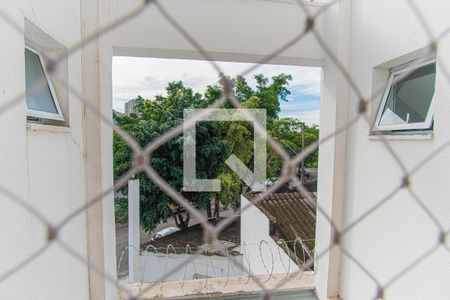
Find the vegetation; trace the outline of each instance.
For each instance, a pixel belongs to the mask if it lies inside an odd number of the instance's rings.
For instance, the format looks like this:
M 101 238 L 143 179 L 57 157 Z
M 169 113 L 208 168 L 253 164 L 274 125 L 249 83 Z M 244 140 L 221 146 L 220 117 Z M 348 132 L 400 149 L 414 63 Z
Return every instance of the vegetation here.
M 304 126 L 304 145 L 305 147 L 319 139 L 319 128 L 317 125 L 309 126 L 294 118 L 282 118 L 273 122 L 271 126 L 268 129 L 271 136 L 281 144 L 290 156 L 294 156 L 302 150 L 302 136 L 301 131 Z M 278 177 L 281 172 L 282 166 L 282 158 L 278 155 L 270 148 L 268 152 L 268 178 Z M 318 149 L 305 159 L 305 167 L 318 167 Z
M 244 182 L 223 162 L 233 153 L 252 170 L 253 166 L 253 130 L 248 122 L 198 122 L 196 129 L 196 153 L 197 177 L 202 179 L 211 178 L 219 178 L 222 183 L 221 193 L 200 193 L 186 192 L 182 190 L 183 166 L 183 139 L 181 135 L 175 137 L 151 154 L 150 165 L 176 190 L 196 206 L 206 210 L 208 217 L 219 217 L 219 203 L 226 207 L 236 208 L 239 204 L 240 195 Z M 187 108 L 205 108 L 220 97 L 222 88 L 220 83 L 208 86 L 203 95 L 196 93 L 179 81 L 169 83 L 166 89 L 167 97 L 158 96 L 150 100 L 137 96 L 136 114 L 127 115 L 114 112 L 114 118 L 118 125 L 132 136 L 143 147 L 165 132 L 183 121 L 183 110 Z M 292 155 L 300 151 L 302 122 L 296 119 L 286 118 L 279 119 L 280 101 L 285 101 L 290 93 L 287 87 L 292 78 L 290 75 L 282 74 L 269 79 L 260 74 L 255 76 L 257 84 L 255 88 L 250 87 L 243 77 L 236 78 L 234 92 L 244 108 L 265 108 L 267 115 L 267 129 L 283 146 Z M 140 181 L 141 226 L 146 230 L 153 230 L 160 221 L 166 221 L 173 213 L 178 225 L 183 227 L 188 225 L 189 215 L 182 216 L 176 204 L 142 173 L 135 175 Z M 118 178 L 130 168 L 132 163 L 132 151 L 122 139 L 114 134 L 114 179 Z M 268 147 L 268 177 L 276 177 L 280 172 L 283 161 Z M 317 126 L 309 127 L 305 125 L 305 146 L 318 138 L 319 130 Z M 119 197 L 116 201 L 117 219 L 123 219 L 126 214 L 126 200 Z M 317 152 L 309 157 L 306 163 L 310 166 L 317 166 Z M 213 199 L 214 210 L 210 207 Z M 232 107 L 228 103 L 224 107 Z

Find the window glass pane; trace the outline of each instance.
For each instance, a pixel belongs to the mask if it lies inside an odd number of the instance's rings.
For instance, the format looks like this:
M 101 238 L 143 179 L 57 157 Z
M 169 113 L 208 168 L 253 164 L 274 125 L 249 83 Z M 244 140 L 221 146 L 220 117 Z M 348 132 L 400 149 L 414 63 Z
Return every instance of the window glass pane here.
M 25 62 L 26 84 L 26 89 L 27 95 L 26 100 L 28 108 L 31 109 L 45 112 L 59 114 L 56 107 L 45 76 L 40 60 L 39 56 L 35 53 L 25 48 Z
M 396 125 L 412 123 L 423 123 L 426 119 L 434 93 L 436 67 L 435 63 L 419 68 L 401 80 L 391 86 L 379 125 Z M 394 81 L 399 76 L 403 74 L 399 74 L 394 77 Z

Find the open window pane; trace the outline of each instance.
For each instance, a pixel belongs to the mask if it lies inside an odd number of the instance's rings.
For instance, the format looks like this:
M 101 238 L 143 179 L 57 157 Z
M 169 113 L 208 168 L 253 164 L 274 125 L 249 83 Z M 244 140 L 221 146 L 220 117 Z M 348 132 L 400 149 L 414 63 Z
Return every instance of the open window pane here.
M 25 57 L 26 91 L 26 99 L 28 110 L 53 114 L 57 117 L 59 114 L 57 107 L 46 77 L 43 68 L 39 55 L 28 49 L 25 49 Z
M 430 109 L 434 95 L 435 83 L 436 63 L 431 63 L 418 68 L 405 77 L 405 71 L 401 71 L 391 75 L 391 82 L 387 96 L 385 96 L 383 110 L 379 120 L 377 129 L 382 130 L 423 129 L 427 128 L 431 125 L 432 117 Z

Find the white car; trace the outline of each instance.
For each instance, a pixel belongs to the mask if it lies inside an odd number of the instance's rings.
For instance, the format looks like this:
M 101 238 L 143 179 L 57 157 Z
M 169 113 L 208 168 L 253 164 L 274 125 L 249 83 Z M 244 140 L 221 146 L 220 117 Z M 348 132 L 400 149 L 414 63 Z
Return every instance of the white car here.
M 163 229 L 157 232 L 155 235 L 152 239 L 153 240 L 155 240 L 171 234 L 176 232 L 180 230 L 179 228 L 175 227 L 170 227 Z

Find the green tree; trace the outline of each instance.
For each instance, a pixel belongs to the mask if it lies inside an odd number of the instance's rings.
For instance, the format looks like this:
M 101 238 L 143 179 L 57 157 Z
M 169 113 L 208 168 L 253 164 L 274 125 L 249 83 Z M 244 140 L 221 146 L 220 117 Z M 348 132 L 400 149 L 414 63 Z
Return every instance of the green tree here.
M 221 73 L 219 83 L 226 79 L 230 80 L 234 85 L 234 92 L 242 107 L 250 109 L 255 108 L 259 108 L 266 109 L 267 121 L 268 128 L 278 118 L 278 114 L 280 110 L 280 101 L 287 101 L 287 97 L 290 93 L 287 87 L 289 82 L 293 79 L 291 75 L 282 74 L 272 77 L 272 81 L 260 74 L 253 76 L 257 84 L 255 89 L 251 88 L 244 77 L 238 77 L 234 80 L 225 78 Z M 227 157 L 234 153 L 249 169 L 253 170 L 253 159 L 255 154 L 253 151 L 254 144 L 253 129 L 249 122 L 218 122 L 214 125 L 216 130 L 216 134 L 227 142 Z M 220 201 L 224 205 L 236 208 L 240 202 L 240 193 L 244 184 L 234 172 L 230 170 L 228 166 L 222 164 L 219 173 L 219 177 L 222 181 L 222 188 L 221 192 L 214 195 L 216 211 L 215 217 L 218 216 L 217 210 Z M 217 86 L 209 86 L 206 93 L 206 97 L 212 102 L 218 98 L 221 87 Z M 229 104 L 225 107 L 232 107 Z
M 259 104 L 257 108 L 266 109 L 267 123 L 269 126 L 274 120 L 278 119 L 278 115 L 280 111 L 280 101 L 287 101 L 287 98 L 290 94 L 288 87 L 289 82 L 292 81 L 292 76 L 283 73 L 271 78 L 271 81 L 261 73 L 254 76 L 257 84 L 255 89 L 251 88 L 244 77 L 239 77 L 236 79 L 235 92 L 238 99 L 242 102 L 247 101 L 253 97 L 259 98 Z
M 283 147 L 290 156 L 294 156 L 302 150 L 302 127 L 305 131 L 304 135 L 304 146 L 306 147 L 317 140 L 319 137 L 319 127 L 316 125 L 308 126 L 298 119 L 292 118 L 282 118 L 273 122 L 269 131 L 269 132 Z M 268 156 L 268 177 L 278 177 L 281 171 L 283 162 L 280 156 L 277 154 L 269 147 Z M 316 150 L 305 159 L 305 166 L 310 167 L 317 167 L 318 161 L 318 150 Z
M 114 117 L 119 126 L 126 131 L 143 147 L 156 138 L 175 126 L 181 123 L 183 119 L 183 108 L 201 108 L 205 105 L 200 94 L 193 93 L 191 89 L 187 88 L 180 82 L 172 82 L 167 86 L 167 97 L 156 97 L 154 101 L 149 101 L 138 97 L 137 111 L 140 113 L 129 116 L 115 112 Z M 150 158 L 150 163 L 160 176 L 166 180 L 170 186 L 179 192 L 191 202 L 201 207 L 208 207 L 211 197 L 211 193 L 187 193 L 182 191 L 183 167 L 183 140 L 182 135 L 178 135 L 154 151 Z M 173 206 L 178 206 L 172 200 L 151 181 L 147 177 L 144 173 L 140 173 L 135 176 L 140 180 L 140 199 L 141 225 L 146 230 L 152 230 L 161 221 L 166 221 L 170 214 L 169 204 Z M 206 122 L 200 122 L 197 126 L 197 162 L 199 171 L 196 176 L 200 178 L 217 178 L 217 164 L 225 159 L 223 150 L 226 146 L 226 142 L 213 136 L 213 126 Z M 132 165 L 132 152 L 123 140 L 114 134 L 114 179 L 120 178 Z M 180 222 L 181 226 L 187 226 L 186 222 Z

